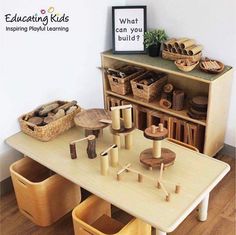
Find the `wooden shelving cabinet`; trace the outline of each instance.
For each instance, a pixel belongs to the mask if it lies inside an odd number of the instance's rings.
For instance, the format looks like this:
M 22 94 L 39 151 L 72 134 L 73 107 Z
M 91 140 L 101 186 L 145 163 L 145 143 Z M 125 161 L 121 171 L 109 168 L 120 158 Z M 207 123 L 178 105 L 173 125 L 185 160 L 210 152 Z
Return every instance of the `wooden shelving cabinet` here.
M 183 90 L 187 95 L 187 99 L 197 95 L 204 95 L 208 96 L 208 107 L 206 120 L 198 120 L 191 118 L 187 115 L 187 108 L 181 111 L 176 111 L 172 109 L 165 109 L 160 106 L 158 98 L 151 102 L 145 102 L 136 98 L 132 94 L 120 95 L 111 91 L 108 79 L 104 71 L 103 74 L 104 102 L 105 109 L 109 107 L 107 101 L 109 97 L 113 97 L 145 108 L 151 112 L 160 112 L 165 116 L 170 116 L 179 120 L 186 121 L 190 123 L 195 124 L 203 130 L 202 140 L 203 140 L 201 152 L 210 156 L 214 156 L 224 145 L 225 132 L 226 128 L 228 110 L 230 98 L 230 91 L 233 74 L 233 70 L 231 66 L 226 66 L 223 72 L 219 74 L 208 74 L 196 69 L 188 73 L 182 72 L 176 68 L 173 62 L 165 60 L 159 57 L 157 58 L 153 58 L 143 54 L 135 55 L 122 55 L 114 54 L 110 51 L 102 53 L 102 68 L 116 68 L 125 65 L 133 65 L 145 68 L 145 69 L 160 72 L 164 72 L 168 74 L 168 81 L 174 84 L 174 86 Z

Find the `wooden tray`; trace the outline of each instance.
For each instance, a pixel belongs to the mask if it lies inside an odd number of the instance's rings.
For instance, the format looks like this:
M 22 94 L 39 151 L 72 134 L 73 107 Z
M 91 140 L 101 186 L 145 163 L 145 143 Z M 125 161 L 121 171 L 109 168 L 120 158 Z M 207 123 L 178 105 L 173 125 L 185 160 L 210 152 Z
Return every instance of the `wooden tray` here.
M 217 63 L 221 68 L 217 70 L 211 70 L 205 69 L 202 63 L 202 62 L 209 61 L 210 61 L 210 59 L 205 59 L 207 60 L 202 60 L 200 63 L 200 69 L 207 73 L 215 74 L 220 73 L 224 70 L 224 65 L 222 62 L 215 60 L 211 60 L 213 61 L 217 62 Z

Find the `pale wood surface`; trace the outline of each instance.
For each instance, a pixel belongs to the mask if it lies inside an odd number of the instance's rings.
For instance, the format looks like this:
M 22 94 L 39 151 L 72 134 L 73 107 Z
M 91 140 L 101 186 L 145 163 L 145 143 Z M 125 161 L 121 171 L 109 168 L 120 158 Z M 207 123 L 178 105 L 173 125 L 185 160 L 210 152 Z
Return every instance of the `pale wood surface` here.
M 225 132 L 227 125 L 228 115 L 230 100 L 230 92 L 232 81 L 233 72 L 232 70 L 222 76 L 213 83 L 210 84 L 209 95 L 208 99 L 207 120 L 205 139 L 204 153 L 208 155 L 214 156 L 224 145 L 225 136 Z
M 109 115 L 108 111 L 107 111 L 103 109 L 87 109 L 89 110 L 85 110 L 79 113 L 75 116 L 74 120 L 76 124 L 77 125 L 84 128 L 88 130 L 96 130 L 104 128 L 109 125 L 106 123 L 100 122 L 101 119 L 110 119 L 110 115 Z
M 166 203 L 163 197 L 163 193 L 157 190 L 154 183 L 151 180 L 141 184 L 137 182 L 136 177 L 132 174 L 126 174 L 122 181 L 116 181 L 116 175 L 118 168 L 109 168 L 109 172 L 108 176 L 100 176 L 100 170 L 99 157 L 92 160 L 87 158 L 86 147 L 83 141 L 77 145 L 80 153 L 80 157 L 74 160 L 70 159 L 69 144 L 73 139 L 77 139 L 82 137 L 84 132 L 79 128 L 73 128 L 57 138 L 49 142 L 40 142 L 20 132 L 5 140 L 9 145 L 68 179 L 109 202 L 135 216 L 164 231 L 170 232 L 174 230 L 186 217 L 215 186 L 224 176 L 229 170 L 229 165 L 206 156 L 181 147 L 173 143 L 163 140 L 163 147 L 167 147 L 176 153 L 176 161 L 173 167 L 169 167 L 164 173 L 165 180 L 172 183 L 181 185 L 181 193 L 177 195 L 173 194 L 170 202 Z M 149 147 L 152 143 L 145 139 L 141 131 L 136 130 L 134 133 L 134 147 L 130 150 L 121 149 L 120 153 L 119 162 L 124 165 L 130 162 L 133 168 L 138 170 L 157 180 L 158 170 L 148 171 L 141 166 L 138 159 L 140 152 Z M 98 139 L 97 144 L 97 152 L 100 152 L 112 144 L 112 136 L 109 132 L 109 128 L 104 128 L 103 139 Z M 167 190 L 174 191 L 173 185 L 166 184 Z
M 223 235 L 232 235 L 236 234 L 236 221 L 235 217 L 236 203 L 235 179 L 236 175 L 235 168 L 235 159 L 231 157 L 219 155 L 218 158 L 226 163 L 230 164 L 231 168 L 230 172 L 226 175 L 220 183 L 215 187 L 210 195 L 208 219 L 204 222 L 199 222 L 197 219 L 197 211 L 195 210 L 187 217 L 175 231 L 170 233 L 169 235 Z M 22 234 L 39 235 L 74 235 L 71 214 L 69 213 L 53 225 L 45 228 L 33 224 L 33 223 L 20 213 L 17 207 L 16 200 L 14 193 L 14 191 L 0 198 L 0 235 L 18 235 Z M 125 224 L 129 222 L 132 217 L 128 214 L 113 207 L 112 210 L 112 217 Z M 85 195 L 84 189 L 81 195 Z

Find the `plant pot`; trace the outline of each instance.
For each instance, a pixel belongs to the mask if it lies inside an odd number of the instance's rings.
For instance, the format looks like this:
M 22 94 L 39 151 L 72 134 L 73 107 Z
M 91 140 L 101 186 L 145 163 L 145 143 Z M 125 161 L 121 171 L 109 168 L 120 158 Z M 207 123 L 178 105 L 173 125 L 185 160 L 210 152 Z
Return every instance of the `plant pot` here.
M 148 47 L 148 52 L 149 56 L 154 57 L 158 57 L 160 55 L 160 51 L 161 43 L 156 44 L 158 45 L 152 45 Z

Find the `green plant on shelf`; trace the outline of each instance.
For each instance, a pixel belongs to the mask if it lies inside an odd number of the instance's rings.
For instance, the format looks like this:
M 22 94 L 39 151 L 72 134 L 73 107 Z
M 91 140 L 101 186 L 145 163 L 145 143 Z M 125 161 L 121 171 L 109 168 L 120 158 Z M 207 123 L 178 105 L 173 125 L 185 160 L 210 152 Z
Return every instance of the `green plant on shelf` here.
M 165 31 L 166 30 L 156 29 L 155 30 L 151 30 L 144 33 L 144 43 L 146 48 L 148 48 L 153 45 L 157 45 L 165 41 L 166 39 L 167 41 L 167 35 Z

